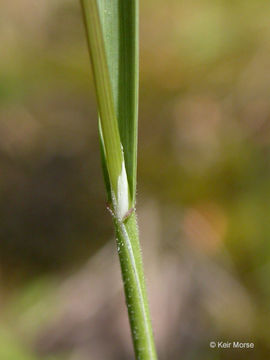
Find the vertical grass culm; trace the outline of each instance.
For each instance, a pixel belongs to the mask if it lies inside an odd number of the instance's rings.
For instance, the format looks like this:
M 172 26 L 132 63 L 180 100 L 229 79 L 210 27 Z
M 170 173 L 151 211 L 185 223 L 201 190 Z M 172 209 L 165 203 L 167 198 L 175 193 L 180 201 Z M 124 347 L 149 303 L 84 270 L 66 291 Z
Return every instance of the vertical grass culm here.
M 117 248 L 119 256 L 130 324 L 136 360 L 153 360 L 157 359 L 154 343 L 145 284 L 135 209 L 136 197 L 137 141 L 138 106 L 138 0 L 80 0 L 82 9 L 93 73 L 99 114 L 99 133 L 101 148 L 103 170 L 107 193 L 109 208 L 112 214 L 116 233 Z

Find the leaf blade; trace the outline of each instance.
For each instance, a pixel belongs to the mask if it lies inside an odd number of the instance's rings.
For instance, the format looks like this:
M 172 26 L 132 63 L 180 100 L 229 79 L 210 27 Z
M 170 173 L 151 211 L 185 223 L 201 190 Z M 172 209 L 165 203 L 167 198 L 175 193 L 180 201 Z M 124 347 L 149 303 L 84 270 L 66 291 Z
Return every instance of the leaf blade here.
M 118 122 L 121 141 L 123 148 L 125 163 L 129 186 L 132 203 L 133 207 L 135 205 L 137 173 L 137 143 L 138 121 L 138 0 L 99 0 L 99 6 L 101 15 L 107 61 L 111 80 L 116 115 Z
M 99 6 L 96 0 L 81 0 L 90 56 L 92 65 L 95 85 L 100 116 L 100 125 L 101 143 L 103 152 L 106 162 L 107 175 L 109 176 L 111 194 L 114 210 L 117 216 L 123 217 L 129 208 L 130 198 L 128 185 L 125 189 L 125 194 L 119 187 L 119 180 L 122 184 L 127 182 L 126 178 L 125 159 L 124 161 L 123 149 L 120 138 L 114 103 L 112 88 L 103 37 L 103 32 L 100 19 L 100 13 Z

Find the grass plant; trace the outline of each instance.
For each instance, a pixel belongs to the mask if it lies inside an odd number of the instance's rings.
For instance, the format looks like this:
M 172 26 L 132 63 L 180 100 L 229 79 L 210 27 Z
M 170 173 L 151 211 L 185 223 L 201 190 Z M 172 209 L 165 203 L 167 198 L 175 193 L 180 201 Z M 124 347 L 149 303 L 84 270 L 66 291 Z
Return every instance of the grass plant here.
M 102 164 L 108 199 L 108 207 L 112 215 L 116 233 L 117 248 L 119 256 L 134 349 L 137 360 L 153 360 L 157 358 L 154 343 L 146 291 L 135 209 L 136 201 L 137 144 L 138 110 L 138 0 L 80 0 L 82 9 L 91 61 L 99 113 L 99 131 L 102 159 Z

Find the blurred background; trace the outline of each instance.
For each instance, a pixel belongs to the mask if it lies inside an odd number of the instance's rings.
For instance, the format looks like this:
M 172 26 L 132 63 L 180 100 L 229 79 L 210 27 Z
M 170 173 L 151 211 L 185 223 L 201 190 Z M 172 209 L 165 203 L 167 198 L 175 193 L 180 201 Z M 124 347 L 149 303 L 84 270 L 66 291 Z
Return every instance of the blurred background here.
M 266 0 L 147 0 L 141 3 L 139 160 L 138 169 L 138 215 L 154 329 L 160 359 L 179 360 L 270 359 L 270 160 L 270 26 L 269 21 L 270 3 Z M 0 0 L 0 344 L 0 360 L 125 360 L 133 358 L 111 218 L 105 207 L 105 191 L 101 171 L 98 140 L 96 107 L 79 1 Z M 254 341 L 255 350 L 210 349 L 209 341 Z

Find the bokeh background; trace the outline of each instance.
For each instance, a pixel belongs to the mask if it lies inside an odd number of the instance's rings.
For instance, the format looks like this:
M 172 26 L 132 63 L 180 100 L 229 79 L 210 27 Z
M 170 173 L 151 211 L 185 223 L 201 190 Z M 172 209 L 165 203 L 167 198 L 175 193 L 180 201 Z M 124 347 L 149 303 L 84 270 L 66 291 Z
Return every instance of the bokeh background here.
M 141 2 L 139 162 L 138 167 L 138 210 L 145 267 L 155 334 L 160 359 L 187 360 L 255 359 L 266 360 L 270 358 L 270 146 L 270 3 L 266 0 L 148 0 Z M 0 360 L 125 360 L 133 358 L 118 262 L 110 216 L 105 207 L 105 193 L 100 164 L 95 101 L 79 1 L 61 0 L 36 1 L 32 0 L 0 1 Z M 210 349 L 209 341 L 254 341 L 255 350 Z

